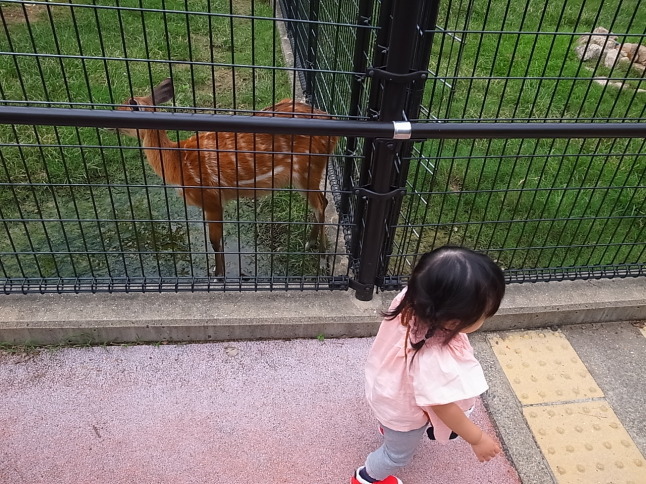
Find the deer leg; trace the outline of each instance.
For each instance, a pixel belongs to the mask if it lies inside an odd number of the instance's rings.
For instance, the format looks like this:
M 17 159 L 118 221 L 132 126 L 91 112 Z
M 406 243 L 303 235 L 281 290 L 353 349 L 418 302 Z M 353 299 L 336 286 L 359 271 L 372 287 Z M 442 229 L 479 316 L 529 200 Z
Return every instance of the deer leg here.
M 316 222 L 312 227 L 306 245 L 306 249 L 313 247 L 318 246 L 321 251 L 325 251 L 327 244 L 327 242 L 324 231 L 325 211 L 328 202 L 324 194 L 319 191 L 309 191 L 306 196 L 308 204 L 312 209 L 314 211 Z
M 220 210 L 211 212 L 205 212 L 208 221 L 209 237 L 212 247 L 215 253 L 215 276 L 224 276 L 225 271 L 224 256 L 224 249 L 222 235 L 223 235 L 222 214 L 222 210 L 220 207 Z

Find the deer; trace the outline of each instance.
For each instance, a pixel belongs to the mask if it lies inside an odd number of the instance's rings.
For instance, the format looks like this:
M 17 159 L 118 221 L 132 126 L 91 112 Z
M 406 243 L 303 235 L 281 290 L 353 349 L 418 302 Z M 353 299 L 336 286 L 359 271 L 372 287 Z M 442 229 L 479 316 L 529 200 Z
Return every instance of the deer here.
M 165 130 L 138 128 L 118 128 L 117 132 L 139 139 L 149 165 L 165 184 L 177 186 L 178 193 L 187 203 L 202 208 L 208 227 L 209 240 L 215 254 L 215 276 L 225 276 L 223 233 L 223 207 L 227 202 L 240 198 L 259 198 L 276 189 L 293 186 L 300 190 L 315 217 L 305 249 L 318 245 L 321 251 L 325 252 L 326 240 L 323 228 L 327 200 L 320 187 L 329 156 L 333 153 L 338 137 L 290 134 L 236 133 L 223 131 L 215 132 L 199 132 L 194 136 L 177 142 L 170 140 Z M 156 106 L 174 99 L 173 79 L 167 78 L 157 85 L 148 96 L 127 98 L 116 110 L 125 111 L 156 111 Z M 259 116 L 333 119 L 328 113 L 292 99 L 284 99 L 253 114 Z

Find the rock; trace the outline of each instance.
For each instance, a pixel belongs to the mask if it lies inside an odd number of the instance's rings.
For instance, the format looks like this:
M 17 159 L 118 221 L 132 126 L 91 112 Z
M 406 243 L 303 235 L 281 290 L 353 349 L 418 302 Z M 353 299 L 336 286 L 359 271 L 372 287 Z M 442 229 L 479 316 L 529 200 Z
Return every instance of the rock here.
M 615 49 L 617 46 L 617 36 L 611 33 L 606 29 L 602 27 L 598 27 L 590 34 L 583 35 L 577 39 L 576 44 L 575 51 L 578 57 L 583 61 L 594 60 L 604 56 L 605 53 Z
M 578 57 L 583 61 L 595 60 L 600 57 L 603 50 L 601 46 L 594 44 L 584 44 L 575 47 L 575 51 Z
M 619 49 L 619 61 L 631 62 L 631 67 L 643 73 L 646 68 L 646 47 L 639 44 L 629 43 L 623 43 Z
M 612 68 L 615 64 L 619 55 L 619 49 L 614 49 L 607 52 L 603 61 L 605 66 L 609 68 Z

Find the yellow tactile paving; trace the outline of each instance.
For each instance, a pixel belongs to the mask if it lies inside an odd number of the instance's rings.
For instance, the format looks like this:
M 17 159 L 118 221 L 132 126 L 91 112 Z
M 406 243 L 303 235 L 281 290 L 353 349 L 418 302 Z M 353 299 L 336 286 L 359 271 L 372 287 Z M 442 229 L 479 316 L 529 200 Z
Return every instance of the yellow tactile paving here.
M 513 390 L 523 406 L 523 412 L 530 428 L 556 479 L 559 484 L 620 484 L 646 484 L 646 461 L 604 397 L 601 390 L 565 336 L 559 331 L 526 331 L 487 336 Z M 646 328 L 640 328 L 645 337 Z
M 502 337 L 490 336 L 489 341 L 515 393 L 523 405 L 577 400 L 585 398 L 594 398 L 603 397 L 603 393 L 587 370 L 575 351 L 562 333 L 551 331 L 528 331 L 516 333 L 509 333 Z
M 646 482 L 646 462 L 630 437 L 608 404 L 604 400 L 598 401 L 567 404 L 530 406 L 523 409 L 528 424 L 559 483 L 565 484 L 576 483 L 629 483 L 640 484 Z

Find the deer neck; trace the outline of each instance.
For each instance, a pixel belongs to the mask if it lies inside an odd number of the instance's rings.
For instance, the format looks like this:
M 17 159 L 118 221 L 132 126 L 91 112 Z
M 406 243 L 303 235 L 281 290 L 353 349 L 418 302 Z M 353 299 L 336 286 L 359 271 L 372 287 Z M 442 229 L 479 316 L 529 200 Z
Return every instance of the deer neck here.
M 142 139 L 145 153 L 149 163 L 155 172 L 168 184 L 181 184 L 181 153 L 178 149 L 179 143 L 171 141 L 167 136 L 166 131 L 156 130 L 146 130 L 142 132 Z

